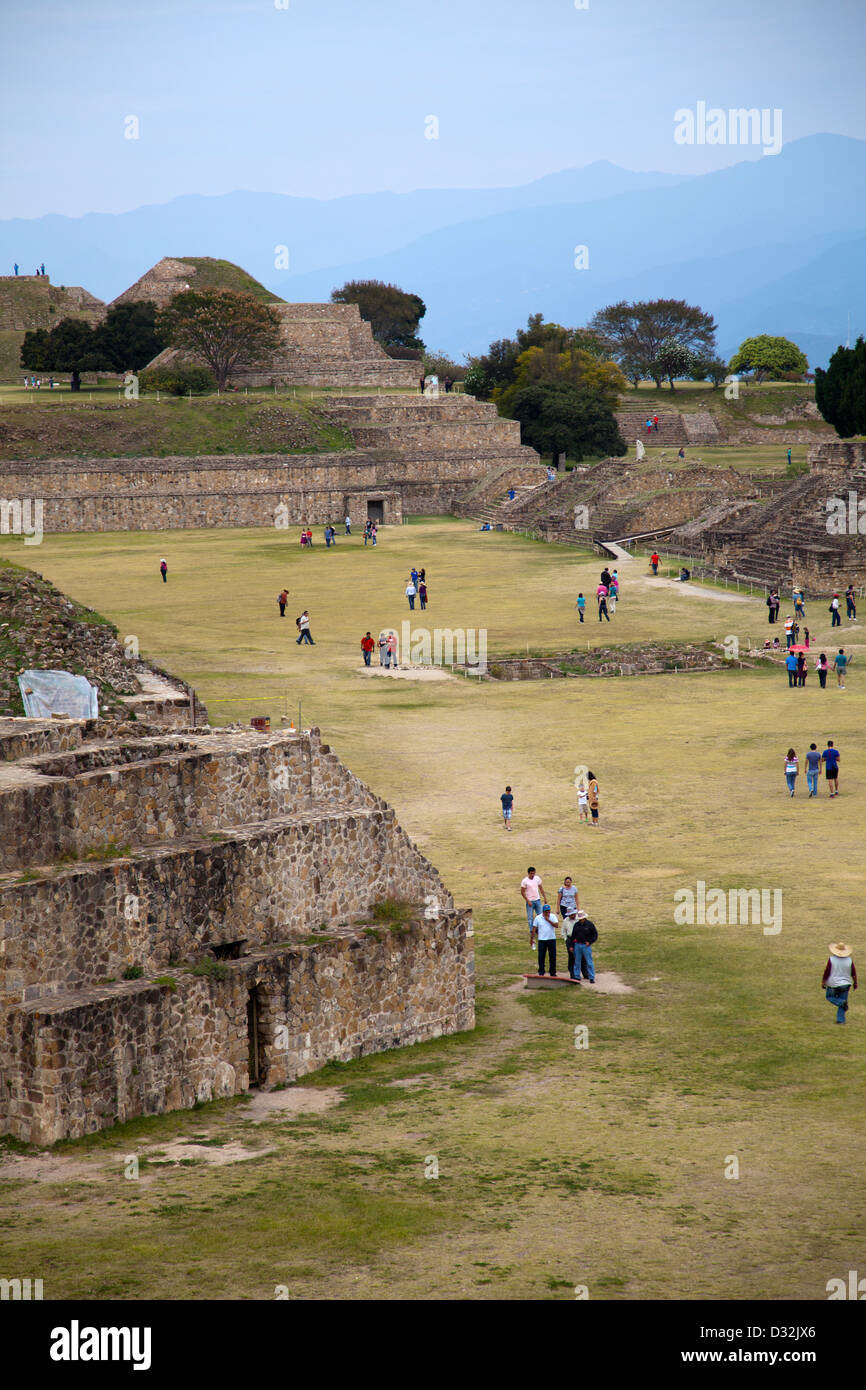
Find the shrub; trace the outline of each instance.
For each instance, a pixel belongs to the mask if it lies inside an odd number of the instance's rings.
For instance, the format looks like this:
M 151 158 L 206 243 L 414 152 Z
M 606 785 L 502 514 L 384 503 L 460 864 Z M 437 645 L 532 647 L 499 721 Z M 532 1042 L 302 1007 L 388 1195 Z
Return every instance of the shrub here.
M 209 958 L 205 958 L 193 967 L 190 973 L 195 976 L 201 976 L 217 980 L 223 980 L 227 978 L 230 972 L 228 967 L 225 963 Z
M 144 369 L 139 375 L 139 390 L 144 393 L 161 392 L 175 396 L 207 394 L 216 391 L 216 381 L 210 370 L 205 367 L 191 364 L 177 364 Z
M 137 964 L 133 964 L 126 967 L 122 975 L 123 980 L 134 980 L 142 978 L 145 973 L 143 967 Z

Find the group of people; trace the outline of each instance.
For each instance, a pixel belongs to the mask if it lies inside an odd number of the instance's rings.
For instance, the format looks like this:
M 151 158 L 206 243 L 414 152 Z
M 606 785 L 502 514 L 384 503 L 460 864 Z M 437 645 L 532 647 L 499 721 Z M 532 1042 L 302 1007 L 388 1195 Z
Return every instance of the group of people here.
M 426 582 L 426 572 L 424 568 L 419 570 L 413 565 L 405 590 L 410 610 L 414 611 L 416 596 L 419 601 L 421 610 L 426 610 L 428 601 L 428 592 Z
M 34 271 L 36 277 L 45 276 L 46 274 L 45 266 L 44 262 Z M 17 278 L 19 274 L 19 263 L 15 262 L 13 266 L 14 270 L 14 274 Z
M 544 977 L 546 964 L 549 976 L 553 978 L 557 976 L 556 955 L 556 927 L 562 923 L 562 933 L 567 949 L 569 978 L 579 983 L 582 977 L 591 984 L 595 983 L 595 966 L 591 949 L 598 939 L 598 931 L 585 910 L 580 908 L 578 890 L 570 875 L 566 875 L 557 893 L 556 906 L 558 917 L 546 901 L 543 884 L 534 867 L 530 865 L 520 887 L 521 895 L 524 901 L 530 937 L 530 950 L 534 954 L 537 948 L 538 974 Z
M 374 548 L 377 544 L 378 527 L 376 523 L 369 519 L 366 521 L 363 539 L 365 548 L 370 542 Z
M 45 382 L 42 378 L 31 375 L 24 378 L 24 390 L 34 389 L 38 390 L 45 386 L 49 389 L 54 390 L 55 382 L 52 374 Z
M 362 653 L 365 666 L 370 667 L 372 655 L 378 644 L 379 654 L 379 665 L 388 669 L 399 669 L 398 656 L 398 640 L 396 634 L 393 630 L 381 632 L 378 639 L 374 639 L 369 629 L 361 640 Z
M 786 637 L 793 626 L 796 631 L 796 618 L 800 617 L 805 618 L 805 600 L 803 587 L 794 585 L 792 592 L 793 616 L 788 616 L 785 621 Z M 772 625 L 779 621 L 781 602 L 778 590 L 774 588 L 770 590 L 765 602 L 768 609 L 768 622 Z M 850 582 L 845 590 L 846 616 L 849 622 L 856 622 L 856 589 L 854 583 Z M 828 607 L 831 617 L 831 626 L 841 626 L 840 596 L 839 592 L 834 592 Z M 790 639 L 786 645 L 791 645 Z
M 804 687 L 808 673 L 805 651 L 793 646 L 788 650 L 785 663 L 790 688 Z M 844 648 L 840 648 L 832 661 L 837 679 L 837 688 L 844 690 L 846 672 L 853 658 L 845 652 Z M 821 689 L 826 688 L 827 676 L 830 666 L 827 655 L 822 652 L 818 657 L 814 668 L 817 672 Z M 809 645 L 807 628 L 806 633 L 806 649 Z
M 810 798 L 818 796 L 820 770 L 823 765 L 831 799 L 839 795 L 838 791 L 840 751 L 836 748 L 832 739 L 828 739 L 824 752 L 818 752 L 816 743 L 812 743 L 805 757 L 808 794 Z M 787 751 L 784 764 L 786 783 L 790 796 L 794 798 L 797 778 L 799 771 L 799 759 L 793 747 Z
M 585 772 L 580 768 L 576 768 L 575 786 L 578 798 L 579 820 L 586 821 L 594 826 L 599 825 L 599 783 L 590 769 Z M 511 785 L 507 785 L 500 798 L 504 828 L 510 833 L 514 804 L 514 796 Z
M 659 417 L 655 414 L 654 416 L 646 418 L 646 427 L 647 433 L 658 432 L 659 426 Z
M 619 597 L 619 581 L 618 572 L 615 568 L 611 574 L 606 565 L 601 573 L 600 580 L 596 590 L 599 623 L 605 618 L 609 623 L 611 615 L 615 614 L 617 602 Z M 584 594 L 579 592 L 576 601 L 579 620 L 582 624 L 585 618 L 586 600 Z

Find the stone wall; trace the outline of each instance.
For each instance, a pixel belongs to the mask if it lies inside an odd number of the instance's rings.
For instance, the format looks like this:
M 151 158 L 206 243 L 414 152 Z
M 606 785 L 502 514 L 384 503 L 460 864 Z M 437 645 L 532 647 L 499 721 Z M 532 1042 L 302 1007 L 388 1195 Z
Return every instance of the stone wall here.
M 244 1090 L 250 1082 L 248 1059 L 255 1052 L 257 1085 L 290 1080 L 331 1058 L 345 1058 L 473 1026 L 472 928 L 468 912 L 458 912 L 438 873 L 397 824 L 393 810 L 340 763 L 317 732 L 268 734 L 218 731 L 111 738 L 104 722 L 4 720 L 0 722 L 0 1072 L 0 1130 L 43 1144 L 123 1119 Z M 371 912 L 386 899 L 396 926 L 371 926 Z M 200 961 L 226 957 L 217 978 L 193 973 Z M 141 978 L 122 980 L 131 966 Z
M 144 1114 L 153 1114 L 243 1092 L 253 1083 L 270 1086 L 291 1081 L 332 1060 L 345 1061 L 391 1047 L 402 1046 L 474 1027 L 474 970 L 471 921 L 467 913 L 449 912 L 433 923 L 389 931 L 345 931 L 328 940 L 228 962 L 223 981 L 178 974 L 170 983 L 129 982 L 26 1004 L 8 1017 L 0 1038 L 8 1129 L 28 1141 L 47 1145 Z M 252 997 L 257 1048 L 251 1048 L 249 1012 Z

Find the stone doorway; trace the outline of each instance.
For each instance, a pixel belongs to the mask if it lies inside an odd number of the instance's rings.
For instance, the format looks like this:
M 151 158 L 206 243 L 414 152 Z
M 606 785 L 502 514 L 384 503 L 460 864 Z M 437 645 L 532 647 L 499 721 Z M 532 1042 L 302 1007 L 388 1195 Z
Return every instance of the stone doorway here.
M 368 520 L 377 524 L 384 524 L 384 499 L 368 499 L 367 504 L 367 514 Z
M 262 1032 L 263 999 L 261 995 L 260 986 L 248 990 L 247 1009 L 248 1057 L 249 1087 L 258 1087 L 263 1083 L 266 1071 Z

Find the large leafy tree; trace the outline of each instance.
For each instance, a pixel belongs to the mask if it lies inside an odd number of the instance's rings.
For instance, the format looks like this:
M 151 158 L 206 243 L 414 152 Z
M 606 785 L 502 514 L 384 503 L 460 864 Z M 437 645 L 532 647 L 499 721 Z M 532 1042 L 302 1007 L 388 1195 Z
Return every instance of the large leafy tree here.
M 831 356 L 827 370 L 817 369 L 815 375 L 815 399 L 822 416 L 833 426 L 840 437 L 849 437 L 866 433 L 866 342 L 862 336 L 857 339 L 854 349 L 840 346 Z
M 157 310 L 154 303 L 148 301 L 119 304 L 110 308 L 104 320 L 95 330 L 98 350 L 102 353 L 105 367 L 119 371 L 140 371 L 167 346 L 167 342 L 157 329 Z
M 491 343 L 486 353 L 469 359 L 469 366 L 465 380 L 467 390 L 483 399 L 489 399 L 497 393 L 501 394 L 516 383 L 522 355 L 535 347 L 558 354 L 579 351 L 599 359 L 607 356 L 599 337 L 585 328 L 572 329 L 553 322 L 545 322 L 542 313 L 529 315 L 526 327 L 517 330 L 514 338 L 501 339 Z
M 546 384 L 568 385 L 592 390 L 611 411 L 615 410 L 620 394 L 626 387 L 626 380 L 615 363 L 597 359 L 581 348 L 567 347 L 560 351 L 556 340 L 549 340 L 542 346 L 531 346 L 519 355 L 511 383 L 504 388 L 496 388 L 492 394 L 502 415 L 513 416 L 513 406 L 517 393 L 528 386 Z
M 63 319 L 51 330 L 37 330 L 26 334 L 22 348 L 21 365 L 32 370 L 64 371 L 77 369 L 87 371 L 139 371 L 167 345 L 156 329 L 156 307 L 149 302 L 116 305 L 111 308 L 102 322 L 94 326 L 81 319 Z
M 716 325 L 712 315 L 681 300 L 659 299 L 652 301 L 628 302 L 624 300 L 598 311 L 590 321 L 588 327 L 633 380 L 639 371 L 641 377 L 651 377 L 659 388 L 667 373 L 660 367 L 659 354 L 663 344 L 672 339 L 691 353 L 707 356 L 714 354 Z
M 37 330 L 26 333 L 22 344 L 20 360 L 21 366 L 31 370 L 55 372 L 66 371 L 96 371 L 104 368 L 103 354 L 97 336 L 89 323 L 83 319 L 63 319 L 51 330 Z
M 543 383 L 524 387 L 516 393 L 512 407 L 514 417 L 520 421 L 522 441 L 543 454 L 556 458 L 563 453 L 577 461 L 587 457 L 602 455 L 623 456 L 627 447 L 621 435 L 613 412 L 596 391 L 568 383 Z
M 745 339 L 728 365 L 731 373 L 754 372 L 758 381 L 762 381 L 768 376 L 777 378 L 788 372 L 805 372 L 808 367 L 807 358 L 796 344 L 784 337 L 767 335 L 760 335 Z
M 198 291 L 186 290 L 175 295 L 157 319 L 157 330 L 172 348 L 193 353 L 211 368 L 219 390 L 223 389 L 234 371 L 239 368 L 255 366 L 278 348 L 281 340 L 279 320 L 273 310 L 250 294 L 219 290 Z
M 383 346 L 423 350 L 424 344 L 417 335 L 420 320 L 427 313 L 424 301 L 418 296 L 407 292 L 394 285 L 375 280 L 351 281 L 332 291 L 330 300 L 335 303 L 357 304 L 362 318 L 370 323 L 374 338 Z

